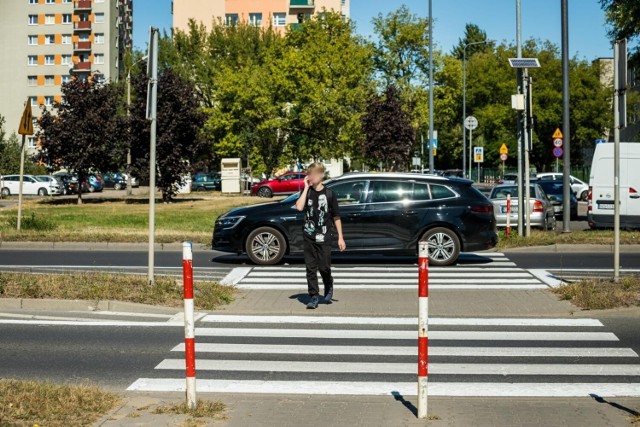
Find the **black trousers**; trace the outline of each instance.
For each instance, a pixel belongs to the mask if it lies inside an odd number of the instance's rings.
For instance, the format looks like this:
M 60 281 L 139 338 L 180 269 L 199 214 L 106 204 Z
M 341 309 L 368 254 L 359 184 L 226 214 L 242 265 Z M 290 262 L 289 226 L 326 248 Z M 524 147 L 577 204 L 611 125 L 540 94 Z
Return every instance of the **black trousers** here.
M 308 292 L 310 296 L 319 295 L 319 286 L 317 273 L 320 272 L 326 294 L 333 289 L 333 279 L 331 273 L 331 245 L 316 243 L 306 239 L 304 241 L 304 256 L 306 267 L 306 275 L 308 286 Z

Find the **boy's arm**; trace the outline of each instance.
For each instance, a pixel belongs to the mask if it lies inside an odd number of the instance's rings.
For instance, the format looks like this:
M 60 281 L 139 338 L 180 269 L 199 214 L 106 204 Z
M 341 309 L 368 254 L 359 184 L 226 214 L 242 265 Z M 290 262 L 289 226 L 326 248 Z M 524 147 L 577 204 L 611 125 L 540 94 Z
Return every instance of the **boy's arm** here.
M 334 223 L 336 230 L 338 234 L 338 246 L 340 250 L 340 251 L 344 251 L 346 248 L 346 244 L 344 240 L 343 235 L 341 219 L 338 217 L 334 219 Z
M 309 189 L 309 184 L 308 177 L 305 177 L 304 182 L 305 185 L 303 190 L 299 198 L 296 202 L 295 206 L 297 211 L 301 212 L 305 210 L 306 201 Z

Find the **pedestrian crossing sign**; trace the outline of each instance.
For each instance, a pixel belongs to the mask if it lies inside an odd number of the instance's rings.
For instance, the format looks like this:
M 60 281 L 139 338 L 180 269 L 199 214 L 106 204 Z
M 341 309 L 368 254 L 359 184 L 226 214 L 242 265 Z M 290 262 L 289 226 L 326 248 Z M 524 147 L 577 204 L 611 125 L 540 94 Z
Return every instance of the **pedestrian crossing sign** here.
M 474 147 L 474 162 L 479 163 L 485 162 L 484 161 L 484 154 L 483 147 Z
M 33 127 L 33 119 L 30 99 L 27 100 L 23 114 L 21 118 L 20 125 L 18 131 L 19 134 L 24 135 L 33 135 L 34 132 Z

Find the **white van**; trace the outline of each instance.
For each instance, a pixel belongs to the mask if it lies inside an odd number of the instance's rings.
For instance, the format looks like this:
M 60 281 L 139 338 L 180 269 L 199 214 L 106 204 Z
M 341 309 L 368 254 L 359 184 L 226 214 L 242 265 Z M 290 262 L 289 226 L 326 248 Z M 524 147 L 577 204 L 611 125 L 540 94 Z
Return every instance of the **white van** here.
M 590 188 L 588 202 L 588 222 L 591 228 L 613 228 L 614 216 L 614 143 L 606 143 L 597 145 L 593 158 L 589 184 Z M 640 228 L 640 143 L 620 143 L 620 228 Z
M 23 175 L 23 195 L 37 195 L 44 196 L 49 195 L 49 183 L 39 181 L 34 175 Z M 16 195 L 19 193 L 19 175 L 7 175 L 2 177 L 0 180 L 2 187 L 1 189 L 3 196 Z

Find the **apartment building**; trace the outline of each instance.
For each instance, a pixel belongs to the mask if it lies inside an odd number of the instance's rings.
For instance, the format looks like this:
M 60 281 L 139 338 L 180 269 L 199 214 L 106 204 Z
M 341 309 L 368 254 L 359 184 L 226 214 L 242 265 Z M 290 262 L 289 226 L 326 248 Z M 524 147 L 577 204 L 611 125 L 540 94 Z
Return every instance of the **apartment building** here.
M 132 0 L 2 0 L 2 12 L 0 16 L 0 114 L 6 118 L 5 129 L 9 135 L 16 130 L 27 98 L 31 103 L 33 112 L 36 117 L 40 114 L 40 106 L 50 106 L 61 99 L 61 85 L 74 77 L 83 79 L 92 76 L 99 79 L 116 80 L 123 71 L 124 54 L 132 47 Z M 36 145 L 35 137 L 28 138 L 28 149 L 34 149 Z
M 188 27 L 189 20 L 193 19 L 208 26 L 215 22 L 220 22 L 233 25 L 239 22 L 247 22 L 253 25 L 264 27 L 272 26 L 283 31 L 288 28 L 294 27 L 305 19 L 324 10 L 331 11 L 339 11 L 346 20 L 350 17 L 350 0 L 174 0 L 172 4 L 173 28 L 185 31 Z

